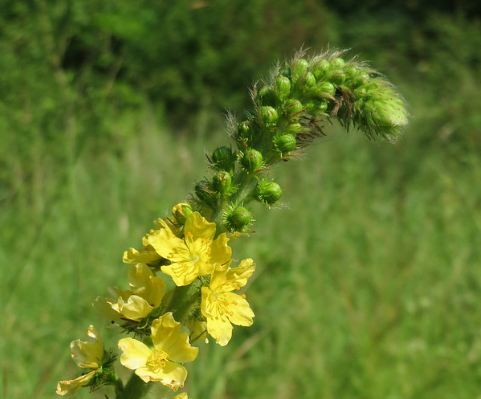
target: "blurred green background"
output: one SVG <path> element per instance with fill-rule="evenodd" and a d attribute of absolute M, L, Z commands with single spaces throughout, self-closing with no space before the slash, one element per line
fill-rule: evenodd
<path fill-rule="evenodd" d="M 329 46 L 348 48 L 390 77 L 408 101 L 412 120 L 403 139 L 395 145 L 370 142 L 354 132 L 347 135 L 335 126 L 301 160 L 282 165 L 274 172 L 284 189 L 283 207 L 268 213 L 258 207 L 255 238 L 235 243 L 236 258 L 254 257 L 259 269 L 248 293 L 257 317 L 252 329 L 237 328 L 232 343 L 226 348 L 207 346 L 191 369 L 188 388 L 191 398 L 368 399 L 481 399 L 481 95 L 481 4 L 477 1 L 394 1 L 190 0 L 16 1 L 0 0 L 0 254 L 2 319 L 0 393 L 6 399 L 53 398 L 56 381 L 76 375 L 76 368 L 69 357 L 68 342 L 83 335 L 87 325 L 97 319 L 89 304 L 111 286 L 124 283 L 126 270 L 120 259 L 123 249 L 137 245 L 153 219 L 168 212 L 171 205 L 184 198 L 207 169 L 204 154 L 225 141 L 224 118 L 226 108 L 241 116 L 249 101 L 247 88 L 277 61 L 290 56 L 303 45 L 317 52 Z M 164 397 L 154 389 L 150 398 Z M 79 392 L 78 398 L 89 398 L 88 392 Z"/>

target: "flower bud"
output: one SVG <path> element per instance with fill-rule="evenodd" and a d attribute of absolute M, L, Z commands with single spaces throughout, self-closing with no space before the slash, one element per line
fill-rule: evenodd
<path fill-rule="evenodd" d="M 230 170 L 233 168 L 236 158 L 235 154 L 233 153 L 231 148 L 224 146 L 219 146 L 213 153 L 211 159 L 213 165 L 216 169 L 225 170 Z"/>
<path fill-rule="evenodd" d="M 288 133 L 285 133 L 277 135 L 273 138 L 273 142 L 276 149 L 282 154 L 287 153 L 296 149 L 297 145 L 296 139 L 294 135 Z"/>
<path fill-rule="evenodd" d="M 293 61 L 291 65 L 291 77 L 293 82 L 297 82 L 300 79 L 304 78 L 308 70 L 309 65 L 308 61 L 302 58 Z"/>
<path fill-rule="evenodd" d="M 304 79 L 304 83 L 306 87 L 311 87 L 315 86 L 316 82 L 316 79 L 312 72 L 307 72 Z"/>
<path fill-rule="evenodd" d="M 333 97 L 336 91 L 335 87 L 332 83 L 328 82 L 321 82 L 314 87 L 311 92 L 315 97 L 320 98 L 328 98 Z"/>
<path fill-rule="evenodd" d="M 213 178 L 212 185 L 215 191 L 216 191 L 223 196 L 230 193 L 232 190 L 232 178 L 230 173 L 226 171 L 222 170 L 224 171 L 219 171 Z"/>
<path fill-rule="evenodd" d="M 268 86 L 264 86 L 259 90 L 258 95 L 259 100 L 262 105 L 274 106 L 278 103 L 278 99 L 276 91 L 272 88 Z"/>
<path fill-rule="evenodd" d="M 262 121 L 267 127 L 276 123 L 278 119 L 278 114 L 275 108 L 274 108 L 270 106 L 264 106 L 260 107 L 259 112 Z"/>
<path fill-rule="evenodd" d="M 338 57 L 333 59 L 332 58 L 331 63 L 332 67 L 342 69 L 340 68 L 344 68 L 345 64 L 346 64 L 343 58 Z"/>
<path fill-rule="evenodd" d="M 251 131 L 251 126 L 249 121 L 247 120 L 240 122 L 238 126 L 238 135 L 241 137 L 248 137 Z"/>
<path fill-rule="evenodd" d="M 250 173 L 253 173 L 259 170 L 263 165 L 263 157 L 261 153 L 254 149 L 250 148 L 246 150 L 246 151 L 241 159 L 241 163 L 244 168 Z"/>
<path fill-rule="evenodd" d="M 192 214 L 192 209 L 190 205 L 186 203 L 180 203 L 175 205 L 172 209 L 172 213 L 174 217 L 178 223 L 183 225 L 184 224 L 187 217 L 191 214 Z"/>
<path fill-rule="evenodd" d="M 303 105 L 299 100 L 295 99 L 290 99 L 286 101 L 285 106 L 285 110 L 287 114 L 292 115 L 300 114 L 303 110 L 304 109 Z"/>
<path fill-rule="evenodd" d="M 265 180 L 258 182 L 255 191 L 255 196 L 258 200 L 267 204 L 271 205 L 278 201 L 282 195 L 282 191 L 281 187 L 277 183 Z"/>
<path fill-rule="evenodd" d="M 330 64 L 328 60 L 322 59 L 315 64 L 313 68 L 313 73 L 316 79 L 319 80 L 325 78 L 330 68 Z"/>
<path fill-rule="evenodd" d="M 244 207 L 240 206 L 227 210 L 224 218 L 224 222 L 226 226 L 229 231 L 241 231 L 239 232 L 245 231 L 248 227 L 253 221 L 252 215 L 250 211 Z"/>
<path fill-rule="evenodd" d="M 276 78 L 275 85 L 275 92 L 278 98 L 282 100 L 284 100 L 289 97 L 289 96 L 291 89 L 291 84 L 290 79 L 286 77 L 281 75 Z"/>
<path fill-rule="evenodd" d="M 295 135 L 299 133 L 303 130 L 303 126 L 299 123 L 291 123 L 287 128 L 285 132 L 290 134 Z"/>
<path fill-rule="evenodd" d="M 211 189 L 210 185 L 205 181 L 199 181 L 195 186 L 195 192 L 200 201 L 204 202 L 208 204 L 212 204 L 215 199 L 214 194 Z"/>

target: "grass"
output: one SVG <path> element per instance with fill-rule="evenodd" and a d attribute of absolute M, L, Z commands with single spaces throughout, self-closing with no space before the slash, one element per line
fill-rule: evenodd
<path fill-rule="evenodd" d="M 422 147 L 417 141 L 414 128 L 398 145 L 371 143 L 355 134 L 348 135 L 332 132 L 309 150 L 303 160 L 280 166 L 275 172 L 285 192 L 282 205 L 268 213 L 256 208 L 255 236 L 234 243 L 236 258 L 254 257 L 259 269 L 248 293 L 257 316 L 253 328 L 238 328 L 229 347 L 205 346 L 190 371 L 189 386 L 190 398 L 371 399 L 468 399 L 481 398 L 481 267 L 481 160 L 478 153 L 440 145 Z M 16 194 L 2 203 L 0 213 L 1 232 L 0 255 L 2 286 L 1 394 L 7 399 L 53 398 L 56 381 L 77 373 L 68 353 L 68 342 L 82 335 L 88 323 L 98 322 L 89 303 L 109 287 L 125 281 L 125 268 L 119 259 L 124 248 L 137 245 L 153 219 L 166 213 L 171 205 L 183 199 L 203 172 L 204 152 L 225 140 L 221 132 L 189 138 L 173 136 L 144 115 L 132 116 L 132 124 L 118 129 L 137 129 L 136 137 L 122 139 L 127 149 L 121 154 L 88 148 L 78 156 L 67 157 L 61 168 L 40 155 L 32 178 L 25 182 L 11 170 Z M 79 392 L 78 398 L 90 397 L 87 392 Z M 151 398 L 160 397 L 160 391 L 152 391 Z M 112 330 L 106 330 L 106 336 L 116 336 Z"/>

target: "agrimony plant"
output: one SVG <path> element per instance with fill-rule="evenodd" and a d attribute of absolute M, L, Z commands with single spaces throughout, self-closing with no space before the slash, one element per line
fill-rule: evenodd
<path fill-rule="evenodd" d="M 187 376 L 185 364 L 195 360 L 199 350 L 196 344 L 212 339 L 217 345 L 226 346 L 231 338 L 234 326 L 251 326 L 254 314 L 242 290 L 256 269 L 253 259 L 245 259 L 234 265 L 229 241 L 248 235 L 255 220 L 248 206 L 253 201 L 261 202 L 268 209 L 282 197 L 282 187 L 268 176 L 273 164 L 295 158 L 314 140 L 324 134 L 323 124 L 335 119 L 346 129 L 355 128 L 369 138 L 396 139 L 408 120 L 403 100 L 385 78 L 365 64 L 355 59 L 346 60 L 342 52 L 327 52 L 311 57 L 301 52 L 291 60 L 275 68 L 270 78 L 255 85 L 251 92 L 253 107 L 241 121 L 228 117 L 228 127 L 231 143 L 216 149 L 207 158 L 213 174 L 195 183 L 194 192 L 187 200 L 174 206 L 170 215 L 157 220 L 154 227 L 143 237 L 140 248 L 126 250 L 122 259 L 127 265 L 128 289 L 117 289 L 115 298 L 97 299 L 96 306 L 126 335 L 115 345 L 118 349 L 105 349 L 97 331 L 91 325 L 87 331 L 88 340 L 76 340 L 71 343 L 72 358 L 84 372 L 77 378 L 58 382 L 57 395 L 67 395 L 84 386 L 93 390 L 104 385 L 113 385 L 117 399 L 142 398 L 152 384 L 163 384 L 167 392 L 183 389 Z M 132 370 L 131 378 L 124 383 L 117 376 L 113 366 L 117 358 L 125 368 Z M 175 398 L 186 398 L 186 393 L 182 392 Z"/>

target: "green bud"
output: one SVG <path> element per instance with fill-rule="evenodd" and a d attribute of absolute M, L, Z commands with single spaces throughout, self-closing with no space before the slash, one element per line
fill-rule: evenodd
<path fill-rule="evenodd" d="M 322 114 L 326 113 L 327 110 L 329 105 L 327 101 L 321 101 L 319 102 L 318 102 L 316 107 L 315 110 L 316 113 L 322 113 Z"/>
<path fill-rule="evenodd" d="M 344 67 L 346 63 L 345 63 L 344 59 L 338 57 L 331 60 L 331 65 L 335 68 L 342 68 Z"/>
<path fill-rule="evenodd" d="M 274 108 L 270 106 L 264 106 L 260 107 L 259 112 L 262 121 L 267 127 L 276 123 L 278 119 L 278 114 L 275 108 Z"/>
<path fill-rule="evenodd" d="M 293 61 L 291 67 L 291 72 L 292 82 L 296 82 L 300 79 L 304 78 L 307 72 L 308 72 L 309 64 L 307 60 L 301 58 Z"/>
<path fill-rule="evenodd" d="M 274 89 L 268 86 L 263 86 L 260 90 L 258 94 L 258 98 L 260 99 L 260 103 L 264 105 L 273 106 L 277 105 L 278 99 L 276 92 Z"/>
<path fill-rule="evenodd" d="M 212 204 L 214 200 L 214 194 L 206 181 L 199 181 L 195 186 L 195 192 L 199 200 L 208 204 Z"/>
<path fill-rule="evenodd" d="M 329 98 L 334 96 L 336 91 L 336 90 L 335 86 L 331 83 L 327 82 L 322 82 L 320 83 L 319 83 L 313 88 L 311 92 L 315 97 L 320 98 Z"/>
<path fill-rule="evenodd" d="M 240 137 L 248 137 L 248 136 L 251 131 L 251 126 L 249 121 L 245 120 L 245 121 L 240 122 L 238 126 L 238 133 Z"/>
<path fill-rule="evenodd" d="M 252 215 L 250 211 L 244 207 L 241 206 L 229 209 L 228 209 L 224 217 L 224 222 L 226 226 L 229 231 L 241 231 L 239 232 L 245 231 L 248 227 L 253 221 Z"/>
<path fill-rule="evenodd" d="M 267 204 L 271 205 L 278 201 L 282 194 L 282 190 L 278 183 L 264 180 L 258 183 L 255 190 L 255 196 L 258 200 Z"/>
<path fill-rule="evenodd" d="M 330 64 L 328 60 L 322 59 L 315 64 L 313 68 L 313 73 L 316 79 L 319 80 L 323 79 L 327 74 L 330 69 Z"/>
<path fill-rule="evenodd" d="M 283 133 L 283 134 L 276 135 L 273 139 L 273 143 L 276 149 L 282 154 L 287 153 L 296 149 L 297 148 L 297 144 L 295 136 L 292 134 L 287 133 Z"/>
<path fill-rule="evenodd" d="M 184 224 L 187 217 L 193 212 L 191 207 L 189 204 L 185 203 L 179 203 L 172 208 L 172 212 L 174 217 L 179 224 Z"/>
<path fill-rule="evenodd" d="M 241 163 L 244 168 L 250 173 L 253 173 L 259 170 L 263 165 L 263 157 L 261 153 L 254 149 L 250 148 L 246 150 L 246 151 L 241 159 Z"/>
<path fill-rule="evenodd" d="M 232 178 L 230 173 L 226 171 L 219 171 L 213 178 L 212 185 L 215 191 L 216 191 L 222 195 L 220 196 L 224 196 L 232 191 Z"/>
<path fill-rule="evenodd" d="M 335 84 L 339 85 L 343 84 L 346 78 L 344 71 L 340 70 L 336 70 L 335 72 L 334 70 L 330 76 L 330 81 L 334 83 Z"/>
<path fill-rule="evenodd" d="M 286 101 L 285 106 L 286 113 L 290 115 L 300 114 L 303 110 L 303 105 L 299 100 L 295 99 L 290 99 Z"/>
<path fill-rule="evenodd" d="M 231 170 L 234 166 L 235 161 L 236 157 L 231 148 L 224 146 L 219 146 L 213 153 L 211 159 L 213 166 L 217 169 L 227 170 Z"/>
<path fill-rule="evenodd" d="M 316 82 L 316 79 L 313 73 L 309 72 L 307 72 L 307 74 L 305 76 L 304 83 L 306 87 L 311 87 L 315 86 Z"/>
<path fill-rule="evenodd" d="M 284 76 L 279 76 L 276 78 L 275 85 L 275 92 L 278 98 L 282 100 L 286 99 L 289 95 L 291 90 L 291 84 L 290 79 Z"/>
<path fill-rule="evenodd" d="M 285 132 L 286 133 L 293 135 L 295 135 L 299 133 L 303 130 L 303 126 L 299 123 L 291 123 L 287 128 Z"/>

